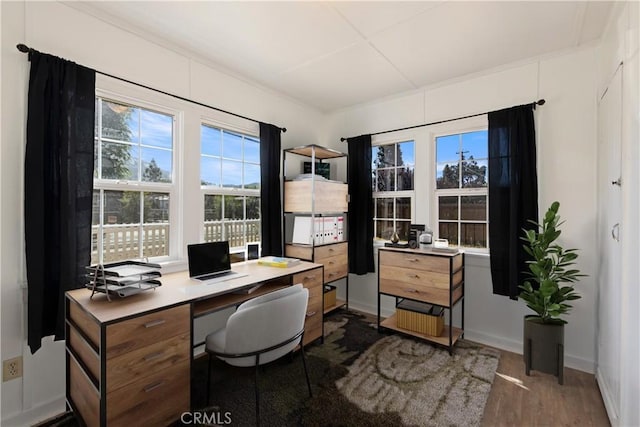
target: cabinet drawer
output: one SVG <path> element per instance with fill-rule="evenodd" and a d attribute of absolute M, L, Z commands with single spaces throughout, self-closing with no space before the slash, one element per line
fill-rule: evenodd
<path fill-rule="evenodd" d="M 99 347 L 100 339 L 100 325 L 96 322 L 94 318 L 85 311 L 74 301 L 70 299 L 67 299 L 69 306 L 68 305 L 69 313 L 69 318 L 76 327 L 83 332 L 95 347 Z"/>
<path fill-rule="evenodd" d="M 383 265 L 379 268 L 381 281 L 383 279 L 393 280 L 405 283 L 409 287 L 417 289 L 428 288 L 435 288 L 448 291 L 450 287 L 450 277 L 448 274 L 429 272 L 422 270 L 404 268 L 393 266 Z"/>
<path fill-rule="evenodd" d="M 180 362 L 189 359 L 190 339 L 190 333 L 185 333 L 130 352 L 117 357 L 110 360 L 107 367 L 107 385 L 110 391 L 114 391 L 124 386 L 147 376 L 153 373 L 175 365 Z"/>
<path fill-rule="evenodd" d="M 305 287 L 310 289 L 310 294 L 312 288 L 317 287 L 321 287 L 323 280 L 323 269 L 319 267 L 312 270 L 307 271 L 299 273 L 293 275 L 293 284 L 297 284 L 301 283 Z"/>
<path fill-rule="evenodd" d="M 127 427 L 134 425 L 155 426 L 168 425 L 178 420 L 182 412 L 188 411 L 190 407 L 190 381 L 189 360 L 184 360 L 173 367 L 152 373 L 151 375 L 107 394 L 107 426 L 112 427 L 122 426 Z"/>
<path fill-rule="evenodd" d="M 89 427 L 100 426 L 100 397 L 98 392 L 85 373 L 73 357 L 67 355 L 69 362 L 69 382 L 68 387 L 69 391 L 69 395 L 77 410 L 80 414 L 84 422 Z"/>
<path fill-rule="evenodd" d="M 449 257 L 434 256 L 412 253 L 407 253 L 388 251 L 380 251 L 380 264 L 387 266 L 396 266 L 404 269 L 407 268 L 426 271 L 448 275 L 450 271 Z"/>
<path fill-rule="evenodd" d="M 177 335 L 188 334 L 190 330 L 190 307 L 188 303 L 180 306 L 160 311 L 120 322 L 107 326 L 107 358 L 110 359 L 157 342 Z"/>
<path fill-rule="evenodd" d="M 324 262 L 324 282 L 328 283 L 347 276 L 348 268 L 346 255 L 338 255 L 338 256 L 326 258 Z"/>
<path fill-rule="evenodd" d="M 84 364 L 95 381 L 99 384 L 100 374 L 100 361 L 99 356 L 89 344 L 76 329 L 75 327 L 70 325 L 69 328 L 69 335 L 67 338 L 68 342 L 68 346 L 73 352 L 76 357 Z"/>
<path fill-rule="evenodd" d="M 323 260 L 327 258 L 332 257 L 339 255 L 344 255 L 346 258 L 348 251 L 348 244 L 346 241 L 341 243 L 321 246 L 315 248 L 314 262 L 324 264 Z"/>
<path fill-rule="evenodd" d="M 429 303 L 445 307 L 451 307 L 449 300 L 450 294 L 449 289 L 441 289 L 433 287 L 421 286 L 410 284 L 404 281 L 393 278 L 386 278 L 380 277 L 380 292 L 391 295 Z M 452 293 L 451 297 L 454 304 L 463 296 L 463 286 L 458 286 Z"/>

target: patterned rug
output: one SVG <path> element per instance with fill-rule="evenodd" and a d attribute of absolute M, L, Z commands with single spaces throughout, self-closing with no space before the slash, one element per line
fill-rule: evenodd
<path fill-rule="evenodd" d="M 446 350 L 399 335 L 379 334 L 375 328 L 375 318 L 354 313 L 338 312 L 325 321 L 325 344 L 311 346 L 307 351 L 307 359 L 314 397 L 309 397 L 299 356 L 270 365 L 260 372 L 261 425 L 286 426 L 290 425 L 323 426 L 476 426 L 480 424 L 499 359 L 498 351 L 462 340 L 457 343 L 452 357 Z M 214 422 L 200 425 L 215 425 L 215 419 L 220 425 L 230 420 L 232 425 L 255 425 L 255 406 L 252 369 L 233 368 L 216 360 L 216 370 L 212 379 L 211 401 L 217 404 L 205 410 Z M 204 396 L 204 377 L 206 373 L 206 360 L 200 360 L 195 367 L 197 373 L 193 381 L 195 399 Z"/>

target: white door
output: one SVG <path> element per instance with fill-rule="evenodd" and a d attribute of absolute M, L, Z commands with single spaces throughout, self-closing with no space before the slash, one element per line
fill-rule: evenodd
<path fill-rule="evenodd" d="M 622 68 L 619 68 L 610 83 L 606 92 L 600 101 L 598 111 L 598 249 L 600 263 L 598 282 L 599 286 L 598 319 L 598 345 L 597 376 L 608 411 L 617 419 L 620 413 L 620 337 L 622 305 L 621 272 L 621 246 L 620 241 L 623 237 L 621 188 L 619 181 L 621 174 L 622 104 Z"/>

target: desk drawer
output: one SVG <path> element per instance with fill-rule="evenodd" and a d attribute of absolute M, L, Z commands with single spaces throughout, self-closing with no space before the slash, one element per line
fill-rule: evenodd
<path fill-rule="evenodd" d="M 107 426 L 112 427 L 130 427 L 134 425 L 145 426 L 163 426 L 171 424 L 179 419 L 181 413 L 190 410 L 190 360 L 184 360 L 173 367 L 155 372 L 148 376 L 119 389 L 107 394 Z"/>
<path fill-rule="evenodd" d="M 300 273 L 294 274 L 292 283 L 297 284 L 301 283 L 305 287 L 309 289 L 311 294 L 311 289 L 316 287 L 320 287 L 320 290 L 323 282 L 323 276 L 322 278 L 323 271 L 321 267 L 311 270 Z"/>
<path fill-rule="evenodd" d="M 305 330 L 304 343 L 305 345 L 321 337 L 322 333 L 323 310 L 322 307 L 322 294 L 312 296 L 310 295 L 305 322 Z M 319 290 L 323 289 L 320 285 Z"/>
<path fill-rule="evenodd" d="M 190 335 L 188 332 L 130 352 L 117 357 L 110 360 L 107 367 L 107 384 L 110 391 L 114 391 L 137 380 L 145 377 L 151 374 L 175 365 L 184 360 L 189 360 L 190 340 Z"/>
<path fill-rule="evenodd" d="M 107 358 L 111 359 L 121 355 L 171 337 L 183 334 L 189 334 L 191 322 L 190 317 L 190 307 L 188 303 L 180 306 L 156 312 L 113 324 L 107 327 Z"/>

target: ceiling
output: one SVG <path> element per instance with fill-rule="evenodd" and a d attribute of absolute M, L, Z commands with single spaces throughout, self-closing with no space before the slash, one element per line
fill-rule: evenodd
<path fill-rule="evenodd" d="M 576 47 L 600 38 L 614 2 L 567 2 L 521 1 L 517 2 L 445 1 L 400 2 L 394 1 L 319 2 L 299 1 L 280 2 L 158 1 L 90 1 L 70 4 L 109 22 L 183 52 L 194 58 L 263 85 L 326 112 L 435 84 L 522 60 Z"/>

